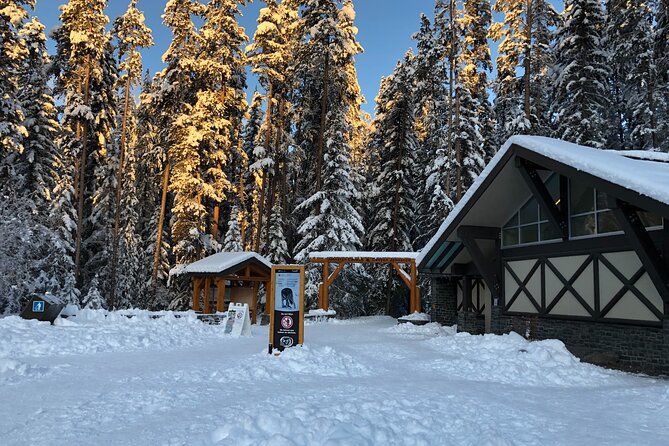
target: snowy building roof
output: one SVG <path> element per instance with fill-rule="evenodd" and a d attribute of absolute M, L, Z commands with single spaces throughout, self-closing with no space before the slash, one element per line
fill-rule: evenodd
<path fill-rule="evenodd" d="M 418 265 L 423 265 L 428 255 L 452 236 L 453 231 L 471 209 L 493 179 L 499 176 L 505 177 L 504 168 L 515 154 L 552 169 L 557 168 L 588 174 L 599 185 L 616 189 L 621 196 L 629 197 L 629 201 L 642 207 L 653 202 L 662 204 L 666 210 L 669 205 L 669 155 L 657 152 L 645 151 L 616 151 L 596 149 L 545 137 L 520 135 L 511 137 L 493 158 L 441 225 L 438 231 L 421 251 L 417 259 Z M 521 183 L 521 188 L 495 197 L 496 201 L 513 200 L 514 193 L 523 192 L 524 187 Z M 485 204 L 498 209 L 502 206 L 491 200 Z"/>
<path fill-rule="evenodd" d="M 251 262 L 255 262 L 268 268 L 271 269 L 272 265 L 266 258 L 254 252 L 222 252 L 210 256 L 185 266 L 175 268 L 170 275 L 192 274 L 224 274 L 234 269 L 245 265 Z"/>
<path fill-rule="evenodd" d="M 309 259 L 339 259 L 343 258 L 358 259 L 416 259 L 420 253 L 416 252 L 384 252 L 362 251 L 325 251 L 321 252 L 313 252 L 309 254 Z"/>

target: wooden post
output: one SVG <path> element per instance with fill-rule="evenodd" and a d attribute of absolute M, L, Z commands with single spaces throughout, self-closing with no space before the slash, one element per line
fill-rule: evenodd
<path fill-rule="evenodd" d="M 462 311 L 465 313 L 469 312 L 472 306 L 472 280 L 470 276 L 463 276 L 463 292 Z"/>
<path fill-rule="evenodd" d="M 320 307 L 321 308 L 327 311 L 329 308 L 329 294 L 328 296 L 329 288 L 328 284 L 329 270 L 329 262 L 323 262 L 323 273 L 322 296 L 322 301 Z"/>
<path fill-rule="evenodd" d="M 411 274 L 410 303 L 410 313 L 416 312 L 420 312 L 421 308 L 420 301 L 418 297 L 417 272 L 416 261 L 412 261 L 410 266 L 411 270 Z"/>
<path fill-rule="evenodd" d="M 251 320 L 252 324 L 255 324 L 257 320 L 258 295 L 259 287 L 259 283 L 254 281 L 253 286 L 253 296 L 254 298 L 252 302 L 253 307 L 252 309 Z"/>
<path fill-rule="evenodd" d="M 210 304 L 210 296 L 211 282 L 211 278 L 208 277 L 204 279 L 204 314 L 209 314 L 211 313 Z"/>
<path fill-rule="evenodd" d="M 226 281 L 223 279 L 217 279 L 217 298 L 216 307 L 218 312 L 225 312 L 225 301 Z"/>
<path fill-rule="evenodd" d="M 200 311 L 199 296 L 200 298 L 200 284 L 201 279 L 197 277 L 193 277 L 193 303 L 192 307 L 193 311 Z"/>

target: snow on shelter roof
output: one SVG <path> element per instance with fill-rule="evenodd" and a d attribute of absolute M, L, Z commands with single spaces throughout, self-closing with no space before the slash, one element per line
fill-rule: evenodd
<path fill-rule="evenodd" d="M 422 264 L 428 254 L 435 246 L 458 216 L 462 212 L 486 179 L 511 149 L 515 145 L 609 182 L 616 184 L 669 206 L 669 163 L 665 162 L 666 158 L 656 152 L 645 152 L 646 156 L 642 156 L 642 151 L 617 151 L 596 149 L 546 137 L 519 135 L 510 137 L 489 163 L 441 225 L 438 231 L 421 251 L 417 259 L 418 265 Z"/>
<path fill-rule="evenodd" d="M 325 251 L 321 252 L 313 252 L 309 254 L 309 259 L 326 259 L 343 258 L 360 259 L 364 258 L 369 259 L 416 259 L 420 253 L 416 252 L 384 252 L 362 251 Z"/>
<path fill-rule="evenodd" d="M 257 260 L 268 268 L 272 268 L 272 264 L 264 257 L 254 252 L 220 252 L 180 268 L 178 272 L 171 272 L 171 275 L 192 274 L 218 274 L 252 259 Z"/>

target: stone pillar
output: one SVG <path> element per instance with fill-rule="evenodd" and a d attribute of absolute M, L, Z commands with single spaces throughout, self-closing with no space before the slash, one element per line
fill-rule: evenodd
<path fill-rule="evenodd" d="M 433 315 L 433 320 L 443 325 L 450 326 L 457 324 L 457 281 L 443 276 L 438 277 L 433 277 L 431 286 L 433 295 L 434 308 Z"/>

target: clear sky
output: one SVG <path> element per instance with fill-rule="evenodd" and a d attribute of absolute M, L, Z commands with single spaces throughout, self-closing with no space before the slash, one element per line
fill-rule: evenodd
<path fill-rule="evenodd" d="M 358 38 L 366 52 L 356 57 L 356 64 L 361 88 L 367 102 L 363 109 L 373 114 L 374 99 L 378 91 L 381 77 L 391 73 L 398 59 L 402 58 L 407 49 L 412 45 L 411 35 L 418 30 L 420 13 L 424 12 L 431 16 L 434 0 L 358 0 L 354 2 L 357 13 L 356 25 L 359 29 Z M 171 38 L 170 31 L 162 25 L 161 16 L 167 0 L 139 0 L 138 8 L 144 11 L 147 24 L 153 31 L 155 46 L 143 52 L 144 65 L 153 73 L 163 68 L 161 57 L 168 47 Z M 67 0 L 37 0 L 35 13 L 46 26 L 47 32 L 58 24 L 59 5 L 67 3 Z M 263 0 L 254 0 L 251 4 L 245 7 L 240 21 L 250 38 L 254 33 L 259 9 L 264 6 Z M 123 14 L 128 4 L 128 0 L 108 0 L 107 14 L 112 22 L 115 17 Z M 249 85 L 253 88 L 255 84 L 254 79 L 249 79 Z"/>

